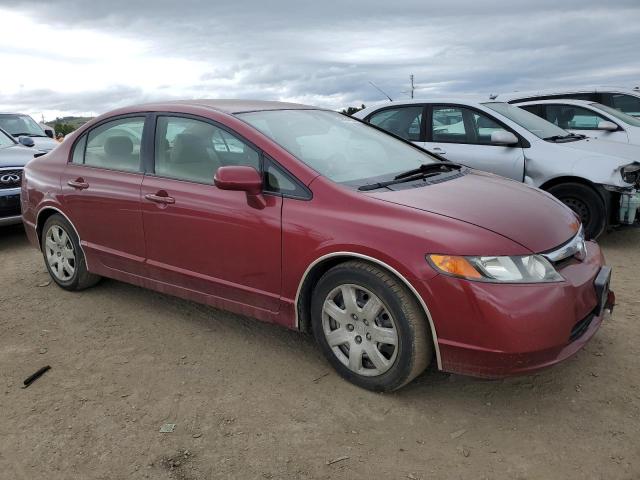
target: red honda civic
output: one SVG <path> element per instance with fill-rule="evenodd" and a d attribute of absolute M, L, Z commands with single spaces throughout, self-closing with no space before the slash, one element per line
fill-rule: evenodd
<path fill-rule="evenodd" d="M 25 167 L 21 198 L 24 223 L 30 241 L 42 251 L 49 274 L 62 289 L 79 290 L 92 286 L 104 276 L 308 332 L 312 332 L 326 358 L 343 377 L 362 387 L 382 392 L 397 389 L 411 381 L 433 361 L 443 371 L 487 377 L 527 373 L 569 358 L 588 342 L 613 307 L 614 297 L 609 288 L 610 271 L 596 242 L 585 242 L 579 222 L 569 208 L 540 190 L 441 159 L 379 129 L 333 111 L 289 103 L 227 100 L 195 100 L 134 106 L 113 111 L 86 124 L 48 155 L 33 160 Z"/>

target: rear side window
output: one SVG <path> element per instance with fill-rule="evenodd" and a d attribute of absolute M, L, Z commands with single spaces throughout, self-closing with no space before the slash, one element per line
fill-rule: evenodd
<path fill-rule="evenodd" d="M 105 123 L 95 128 L 88 133 L 83 164 L 90 166 L 122 171 L 138 172 L 140 168 L 140 154 L 142 135 L 145 120 L 144 116 L 120 119 Z M 79 150 L 80 143 L 79 141 L 74 152 L 74 163 L 83 163 L 76 160 L 76 154 Z"/>
<path fill-rule="evenodd" d="M 160 176 L 206 184 L 213 184 L 213 178 L 219 166 L 228 166 L 232 165 L 251 166 L 260 172 L 260 155 L 256 150 L 234 135 L 210 123 L 194 119 L 181 117 L 162 116 L 157 118 L 155 142 L 155 173 Z"/>
<path fill-rule="evenodd" d="M 423 106 L 411 106 L 389 109 L 385 109 L 372 115 L 368 120 L 371 124 L 379 127 L 409 141 L 421 141 L 421 129 Z"/>
<path fill-rule="evenodd" d="M 547 105 L 545 118 L 552 123 L 564 129 L 575 129 L 594 130 L 598 128 L 598 124 L 602 121 L 606 121 L 607 119 L 588 109 L 572 105 Z"/>

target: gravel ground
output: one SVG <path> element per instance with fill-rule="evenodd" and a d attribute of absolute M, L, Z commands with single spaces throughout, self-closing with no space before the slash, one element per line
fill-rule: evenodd
<path fill-rule="evenodd" d="M 619 301 L 613 317 L 582 352 L 567 362 L 539 374 L 500 381 L 486 381 L 429 371 L 397 394 L 375 394 L 351 386 L 333 372 L 307 336 L 110 280 L 82 293 L 65 292 L 50 282 L 40 254 L 28 245 L 21 226 L 0 229 L 0 479 L 176 479 L 263 478 L 518 479 L 640 479 L 640 429 L 639 230 L 613 232 L 600 241 L 614 270 L 613 285 Z M 45 364 L 53 368 L 28 388 L 21 390 L 22 380 Z M 173 433 L 159 433 L 165 423 L 176 424 Z"/>

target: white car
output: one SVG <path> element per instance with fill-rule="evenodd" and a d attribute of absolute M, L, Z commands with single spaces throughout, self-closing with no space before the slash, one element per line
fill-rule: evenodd
<path fill-rule="evenodd" d="M 566 130 L 605 140 L 640 145 L 640 119 L 621 112 L 611 107 L 590 101 L 578 100 L 559 99 L 557 100 L 544 100 L 516 103 L 517 106 L 537 115 Z"/>
<path fill-rule="evenodd" d="M 503 102 L 444 99 L 396 101 L 358 111 L 354 116 L 454 162 L 507 177 L 546 190 L 574 210 L 580 217 L 588 237 L 595 238 L 609 225 L 634 223 L 640 197 L 637 193 L 640 186 L 640 146 L 599 140 L 568 132 L 549 122 L 522 109 Z"/>
<path fill-rule="evenodd" d="M 545 100 L 566 99 L 585 100 L 602 104 L 618 110 L 629 115 L 640 117 L 640 87 L 636 87 L 631 89 L 622 87 L 608 86 L 590 86 L 585 87 L 516 92 L 496 95 L 492 95 L 489 99 L 514 103 L 520 103 L 535 100 Z"/>

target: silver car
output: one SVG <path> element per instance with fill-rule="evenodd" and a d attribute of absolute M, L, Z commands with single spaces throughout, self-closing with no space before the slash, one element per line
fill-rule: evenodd
<path fill-rule="evenodd" d="M 40 125 L 28 115 L 17 113 L 4 113 L 0 112 L 0 128 L 11 135 L 20 143 L 28 147 L 34 147 L 38 150 L 46 152 L 50 151 L 58 145 L 57 141 L 49 137 Z"/>
<path fill-rule="evenodd" d="M 0 226 L 15 224 L 21 223 L 20 188 L 23 169 L 27 162 L 37 156 L 43 155 L 45 153 L 30 147 L 26 147 L 18 143 L 12 136 L 0 129 Z"/>
<path fill-rule="evenodd" d="M 611 107 L 590 101 L 565 99 L 556 100 L 542 100 L 520 103 L 516 105 L 551 122 L 566 130 L 605 140 L 640 145 L 640 118 L 634 117 L 621 112 Z"/>
<path fill-rule="evenodd" d="M 358 111 L 354 116 L 390 132 L 449 160 L 516 180 L 547 191 L 555 196 L 577 213 L 581 219 L 588 237 L 595 238 L 611 225 L 636 223 L 639 199 L 638 190 L 640 186 L 640 147 L 590 138 L 567 131 L 529 112 L 504 102 L 463 100 L 455 99 L 416 100 L 392 102 Z"/>

